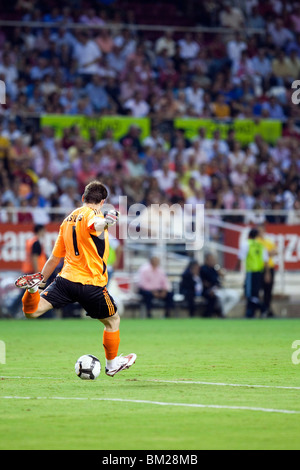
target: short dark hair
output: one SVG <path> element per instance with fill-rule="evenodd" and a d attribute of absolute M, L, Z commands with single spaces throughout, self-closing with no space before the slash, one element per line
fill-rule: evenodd
<path fill-rule="evenodd" d="M 45 230 L 45 229 L 44 225 L 38 224 L 35 225 L 33 230 L 35 234 L 37 234 L 44 230 Z"/>
<path fill-rule="evenodd" d="M 107 189 L 106 188 L 101 182 L 97 181 L 91 181 L 85 188 L 83 196 L 83 202 L 86 203 L 95 204 L 99 204 L 101 201 L 106 199 L 108 195 Z"/>
<path fill-rule="evenodd" d="M 248 238 L 250 239 L 254 239 L 258 237 L 259 233 L 258 229 L 254 228 L 252 228 L 249 233 Z"/>

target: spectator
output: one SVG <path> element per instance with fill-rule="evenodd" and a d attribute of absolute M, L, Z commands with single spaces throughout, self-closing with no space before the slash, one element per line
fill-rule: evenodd
<path fill-rule="evenodd" d="M 0 75 L 4 75 L 4 80 L 8 85 L 8 86 L 13 83 L 18 79 L 18 71 L 16 66 L 12 63 L 10 55 L 7 53 L 3 53 L 2 55 L 2 59 L 0 65 Z"/>
<path fill-rule="evenodd" d="M 300 5 L 294 4 L 294 8 L 290 16 L 290 21 L 291 19 L 292 26 L 295 32 L 296 33 L 300 33 Z"/>
<path fill-rule="evenodd" d="M 285 83 L 289 82 L 292 80 L 293 70 L 291 62 L 288 56 L 286 56 L 283 50 L 280 50 L 277 55 L 272 61 L 272 69 L 273 75 L 275 78 L 277 84 L 280 85 L 285 85 Z"/>
<path fill-rule="evenodd" d="M 107 62 L 109 66 L 112 70 L 118 74 L 122 73 L 125 67 L 126 61 L 126 60 L 122 54 L 122 48 L 117 46 L 118 45 L 114 45 L 110 52 L 107 55 Z"/>
<path fill-rule="evenodd" d="M 222 27 L 234 29 L 242 29 L 245 23 L 245 19 L 243 13 L 241 9 L 237 7 L 233 7 L 230 1 L 225 1 L 223 5 L 223 9 L 221 10 L 220 17 L 220 24 Z"/>
<path fill-rule="evenodd" d="M 248 17 L 246 22 L 248 27 L 250 28 L 257 29 L 264 29 L 266 24 L 264 18 L 260 13 L 259 8 L 258 6 L 254 6 L 251 13 Z"/>
<path fill-rule="evenodd" d="M 78 40 L 79 39 L 74 49 L 73 56 L 77 64 L 77 69 L 78 73 L 84 77 L 84 81 L 88 79 L 99 72 L 99 61 L 101 57 L 101 52 L 95 41 L 89 39 L 88 34 L 84 31 L 80 33 Z"/>
<path fill-rule="evenodd" d="M 216 314 L 217 316 L 226 317 L 238 303 L 240 300 L 240 293 L 235 289 L 229 288 L 224 286 L 224 282 L 226 274 L 224 270 L 216 263 L 216 259 L 212 253 L 207 253 L 205 256 L 204 263 L 200 270 L 200 275 L 203 285 L 203 297 L 207 300 L 207 304 L 205 312 L 205 316 L 210 316 Z"/>
<path fill-rule="evenodd" d="M 230 118 L 231 113 L 230 106 L 225 102 L 225 98 L 223 94 L 220 93 L 217 97 L 215 102 L 213 103 L 212 104 L 212 108 L 213 116 L 219 119 L 226 119 Z"/>
<path fill-rule="evenodd" d="M 263 89 L 264 90 L 269 82 L 269 81 L 272 71 L 271 61 L 267 55 L 266 50 L 263 48 L 259 48 L 257 53 L 252 59 L 252 67 L 256 76 L 259 80 L 260 85 Z"/>
<path fill-rule="evenodd" d="M 283 19 L 281 18 L 276 18 L 274 22 L 270 24 L 269 31 L 274 45 L 279 48 L 283 48 L 287 45 L 289 41 L 293 41 L 294 37 L 293 33 L 287 29 L 284 25 Z"/>
<path fill-rule="evenodd" d="M 128 132 L 125 136 L 120 139 L 120 143 L 124 148 L 125 152 L 127 147 L 128 148 L 132 147 L 136 149 L 137 149 L 138 153 L 142 152 L 142 147 L 140 139 L 141 134 L 141 130 L 139 126 L 135 124 L 131 125 Z"/>
<path fill-rule="evenodd" d="M 200 276 L 200 267 L 197 261 L 192 260 L 187 267 L 183 273 L 181 277 L 180 288 L 180 293 L 183 295 L 188 306 L 189 316 L 194 317 L 196 312 L 197 306 L 197 298 L 200 298 L 203 289 L 202 282 Z"/>
<path fill-rule="evenodd" d="M 220 274 L 215 268 L 215 260 L 214 256 L 210 253 L 205 255 L 204 263 L 200 269 L 200 276 L 202 281 L 203 287 L 203 296 L 207 302 L 204 314 L 205 317 L 217 316 L 218 317 L 224 317 L 223 307 L 218 296 L 216 294 L 217 289 L 221 287 L 221 283 Z"/>
<path fill-rule="evenodd" d="M 173 38 L 173 31 L 169 29 L 167 29 L 164 34 L 164 35 L 159 38 L 158 39 L 155 44 L 155 51 L 157 55 L 160 55 L 162 51 L 166 50 L 167 52 L 167 57 L 171 58 L 174 57 L 175 53 L 175 48 L 176 44 Z"/>
<path fill-rule="evenodd" d="M 132 116 L 137 117 L 145 117 L 148 115 L 150 108 L 148 104 L 142 97 L 142 95 L 140 91 L 136 91 L 133 97 L 125 102 L 124 104 L 124 108 L 129 111 Z"/>
<path fill-rule="evenodd" d="M 138 272 L 138 288 L 146 307 L 146 313 L 148 318 L 152 317 L 153 300 L 157 299 L 163 302 L 165 306 L 165 317 L 169 317 L 173 304 L 173 296 L 168 279 L 164 271 L 160 266 L 160 258 L 156 255 L 151 255 L 149 262 L 141 267 Z"/>
<path fill-rule="evenodd" d="M 263 116 L 272 119 L 285 120 L 286 117 L 284 113 L 283 107 L 279 104 L 278 100 L 275 96 L 271 96 L 270 100 L 264 103 L 263 102 L 262 108 Z"/>
<path fill-rule="evenodd" d="M 192 85 L 186 88 L 186 100 L 188 105 L 194 110 L 196 114 L 201 115 L 203 108 L 204 103 L 203 102 L 204 91 L 201 87 L 198 79 L 195 78 L 192 83 Z"/>
<path fill-rule="evenodd" d="M 81 15 L 81 18 L 80 16 L 79 21 L 83 24 L 90 26 L 100 25 L 101 26 L 105 24 L 105 20 L 104 22 L 99 16 L 97 16 L 95 11 L 93 8 L 89 8 L 86 12 L 85 14 Z"/>
<path fill-rule="evenodd" d="M 101 112 L 105 110 L 108 110 L 110 106 L 110 102 L 109 97 L 104 87 L 102 78 L 98 75 L 93 75 L 91 82 L 87 84 L 85 90 L 95 112 Z"/>
<path fill-rule="evenodd" d="M 22 271 L 27 274 L 32 273 L 40 272 L 47 259 L 44 249 L 43 245 L 45 234 L 45 226 L 38 224 L 34 226 L 34 236 L 26 242 L 26 258 L 23 264 Z"/>
<path fill-rule="evenodd" d="M 97 38 L 96 36 L 95 42 L 98 46 L 101 52 L 101 53 L 106 55 L 112 52 L 113 48 L 114 48 L 114 44 L 112 35 L 109 29 L 106 28 L 102 28 L 99 32 L 99 34 Z"/>
<path fill-rule="evenodd" d="M 236 67 L 236 66 L 239 62 L 241 58 L 241 55 L 243 51 L 247 50 L 247 45 L 245 41 L 243 39 L 241 34 L 238 30 L 235 34 L 234 38 L 228 41 L 227 46 L 227 54 L 229 59 L 230 59 L 232 67 Z"/>
<path fill-rule="evenodd" d="M 179 40 L 178 43 L 180 47 L 180 57 L 185 60 L 189 60 L 194 59 L 197 57 L 200 47 L 198 43 L 194 40 L 193 36 L 191 33 L 187 32 L 184 36 L 184 38 Z"/>
<path fill-rule="evenodd" d="M 300 73 L 300 59 L 297 54 L 297 51 L 294 49 L 292 49 L 289 55 L 290 67 L 290 78 L 293 80 L 297 79 L 299 77 Z"/>

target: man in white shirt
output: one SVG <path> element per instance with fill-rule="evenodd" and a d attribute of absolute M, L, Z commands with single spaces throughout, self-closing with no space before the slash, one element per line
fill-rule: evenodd
<path fill-rule="evenodd" d="M 289 41 L 293 41 L 294 40 L 294 36 L 291 31 L 284 27 L 284 24 L 282 18 L 277 18 L 274 23 L 270 25 L 269 29 L 269 33 L 271 34 L 273 41 L 273 42 L 277 48 L 283 48 Z"/>
<path fill-rule="evenodd" d="M 79 37 L 79 41 L 74 49 L 74 58 L 77 62 L 78 68 L 78 73 L 84 75 L 93 75 L 99 73 L 99 61 L 102 55 L 100 50 L 95 41 L 91 40 L 88 36 L 86 32 L 82 32 Z"/>
<path fill-rule="evenodd" d="M 243 27 L 245 23 L 245 19 L 243 13 L 241 9 L 236 7 L 233 7 L 229 1 L 227 1 L 224 5 L 224 9 L 221 11 L 220 16 L 220 22 L 222 27 L 234 29 L 239 29 Z"/>
<path fill-rule="evenodd" d="M 202 112 L 204 104 L 203 101 L 204 91 L 200 86 L 198 79 L 194 79 L 192 84 L 191 86 L 186 88 L 185 92 L 187 104 L 192 107 L 196 113 L 200 115 Z"/>
<path fill-rule="evenodd" d="M 228 56 L 232 62 L 233 69 L 234 68 L 235 68 L 239 62 L 241 58 L 242 51 L 247 50 L 247 45 L 245 41 L 243 41 L 242 37 L 240 33 L 241 32 L 236 32 L 234 38 L 227 43 L 227 52 Z"/>
<path fill-rule="evenodd" d="M 145 117 L 149 114 L 150 108 L 148 104 L 142 97 L 141 92 L 137 91 L 134 96 L 134 97 L 126 101 L 124 105 L 124 108 L 130 111 L 133 117 Z"/>
<path fill-rule="evenodd" d="M 10 57 L 8 53 L 4 53 L 2 57 L 2 62 L 0 65 L 0 75 L 3 75 L 5 83 L 8 85 L 13 82 L 15 82 L 18 78 L 18 74 L 17 67 L 11 63 L 11 61 Z"/>
<path fill-rule="evenodd" d="M 176 172 L 173 171 L 169 169 L 169 164 L 166 160 L 163 165 L 162 169 L 161 169 L 154 171 L 153 176 L 157 179 L 158 183 L 160 189 L 165 192 L 173 187 L 174 180 L 175 180 L 177 176 Z"/>
<path fill-rule="evenodd" d="M 196 58 L 200 49 L 200 47 L 197 42 L 193 40 L 193 37 L 191 33 L 186 33 L 183 39 L 178 40 L 178 44 L 180 47 L 180 57 L 185 60 L 194 59 Z"/>
<path fill-rule="evenodd" d="M 173 39 L 173 34 L 172 30 L 166 30 L 164 35 L 157 40 L 155 44 L 155 53 L 159 55 L 163 50 L 167 50 L 167 57 L 172 58 L 175 54 L 176 48 L 176 44 L 174 40 Z"/>
<path fill-rule="evenodd" d="M 135 52 L 136 48 L 136 40 L 131 36 L 131 32 L 127 29 L 123 29 L 114 39 L 114 44 L 119 48 L 121 48 L 121 53 L 122 57 L 126 59 L 129 56 Z"/>
<path fill-rule="evenodd" d="M 148 147 L 155 149 L 159 147 L 164 148 L 166 144 L 166 142 L 160 133 L 158 128 L 155 127 L 151 129 L 151 134 L 143 140 L 143 145 L 145 148 Z"/>

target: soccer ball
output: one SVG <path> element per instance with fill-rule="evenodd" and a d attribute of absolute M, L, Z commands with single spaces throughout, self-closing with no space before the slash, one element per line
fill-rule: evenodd
<path fill-rule="evenodd" d="M 95 356 L 91 355 L 82 355 L 77 361 L 75 365 L 75 371 L 78 377 L 82 379 L 83 380 L 94 380 L 100 375 L 101 369 L 101 364 L 99 360 Z"/>

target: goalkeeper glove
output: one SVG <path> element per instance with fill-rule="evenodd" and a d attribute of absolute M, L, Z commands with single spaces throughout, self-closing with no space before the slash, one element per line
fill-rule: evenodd
<path fill-rule="evenodd" d="M 114 210 L 109 210 L 111 211 L 106 212 L 104 216 L 106 221 L 107 226 L 112 226 L 116 224 L 119 218 L 120 213 L 118 211 Z"/>

